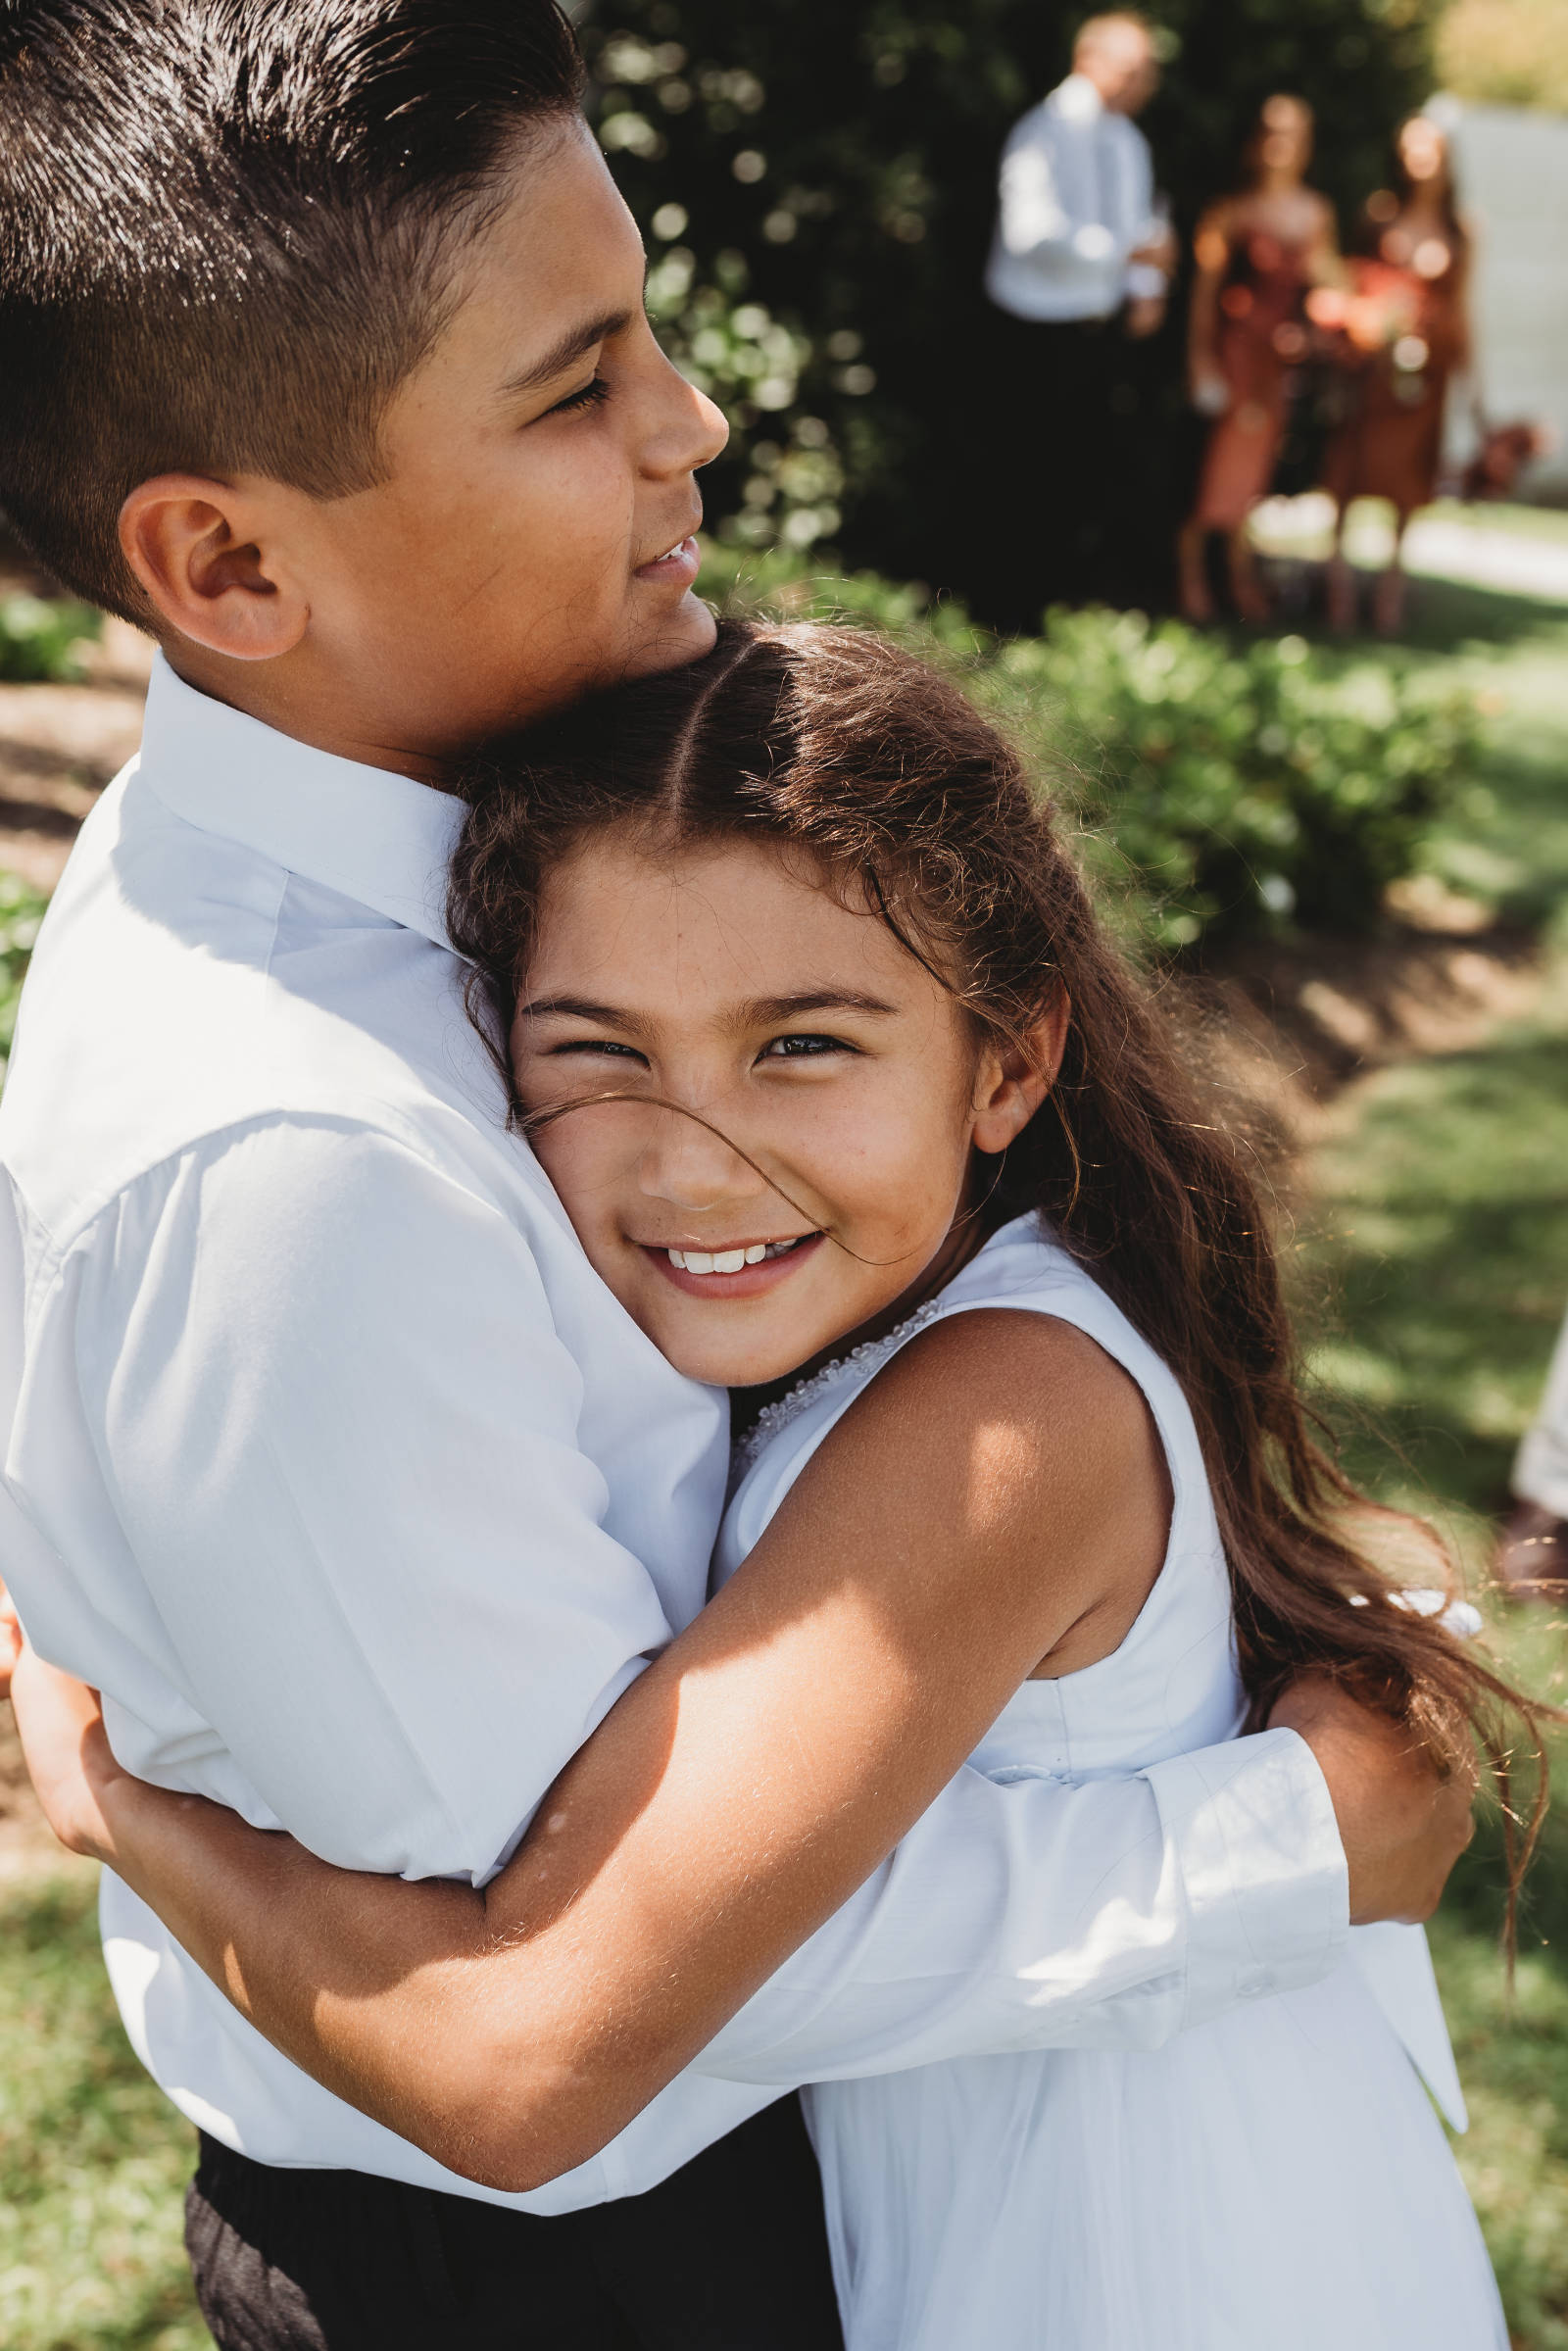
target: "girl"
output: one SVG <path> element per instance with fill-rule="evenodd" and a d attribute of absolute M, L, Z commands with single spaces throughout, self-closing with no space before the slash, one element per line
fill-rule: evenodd
<path fill-rule="evenodd" d="M 1212 419 L 1195 508 L 1178 535 L 1180 601 L 1186 618 L 1203 624 L 1215 616 L 1205 569 L 1208 537 L 1221 532 L 1226 539 L 1232 598 L 1240 617 L 1255 626 L 1268 620 L 1269 605 L 1256 573 L 1249 528 L 1251 511 L 1270 489 L 1286 435 L 1292 372 L 1307 352 L 1302 306 L 1309 288 L 1338 276 L 1336 229 L 1332 206 L 1304 181 L 1313 144 L 1313 111 L 1298 97 L 1278 93 L 1266 99 L 1247 147 L 1243 186 L 1210 207 L 1199 224 L 1189 328 L 1189 378 L 1194 407 Z"/>
<path fill-rule="evenodd" d="M 1355 618 L 1355 581 L 1341 548 L 1348 507 L 1358 496 L 1386 499 L 1394 506 L 1394 548 L 1377 585 L 1374 616 L 1378 634 L 1395 635 L 1403 621 L 1402 539 L 1413 513 L 1435 500 L 1443 454 L 1448 386 L 1473 364 L 1468 291 L 1473 241 L 1458 208 L 1446 136 L 1432 118 L 1417 113 L 1396 133 L 1397 188 L 1377 191 L 1366 206 L 1348 297 L 1329 300 L 1328 321 L 1343 328 L 1350 402 L 1348 415 L 1325 454 L 1323 483 L 1336 501 L 1335 548 L 1330 573 L 1330 617 L 1336 627 L 1348 628 Z"/>
<path fill-rule="evenodd" d="M 983 1771 L 1080 1780 L 1134 1770 L 1235 1733 L 1306 1665 L 1360 1690 L 1465 1772 L 1472 1729 L 1512 1694 L 1434 1618 L 1400 1604 L 1355 1540 L 1373 1514 L 1311 1444 L 1292 1377 L 1290 1338 L 1258 1206 L 1225 1141 L 1199 1117 L 1172 1043 L 1113 953 L 1015 759 L 954 687 L 863 633 L 727 625 L 704 661 L 619 690 L 499 748 L 476 775 L 452 881 L 451 931 L 472 960 L 471 1004 L 593 1265 L 640 1326 L 690 1375 L 736 1389 L 742 1433 L 716 1576 L 730 1578 L 817 1446 L 836 1442 L 860 1483 L 846 1504 L 892 1515 L 918 1504 L 922 1466 L 899 1453 L 886 1413 L 857 1453 L 855 1406 L 967 1321 L 996 1347 L 995 1412 L 978 1420 L 951 1544 L 954 1640 L 974 1584 L 1017 1556 L 1031 1672 L 978 1749 Z M 1477 2228 L 1425 2094 L 1359 1969 L 1345 1963 L 1314 1989 L 1242 2005 L 1158 2050 L 1069 2050 L 942 2064 L 808 2093 L 851 2351 L 1239 2351 L 1263 2339 L 1288 2351 L 1499 2351 L 1506 2336 Z M 250 1855 L 299 1969 L 325 1991 L 290 2024 L 289 2052 L 353 2093 L 394 2043 L 405 2072 L 446 2029 L 395 1922 L 437 1890 L 368 1882 L 379 1925 L 369 1964 L 343 1969 L 326 1870 L 204 1805 L 146 1791 L 114 1855 L 229 1992 L 267 2026 L 270 1992 L 234 1905 L 233 1852 Z M 1094 1437 L 1064 1469 L 1054 1433 L 1088 1393 Z M 552 1803 L 495 1891 L 524 1880 L 554 1823 Z M 529 2032 L 514 1981 L 493 2045 Z"/>

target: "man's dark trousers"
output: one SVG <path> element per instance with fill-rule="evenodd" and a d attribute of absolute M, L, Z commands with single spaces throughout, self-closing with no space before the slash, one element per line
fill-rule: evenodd
<path fill-rule="evenodd" d="M 187 2201 L 187 2242 L 202 2310 L 220 2351 L 843 2351 L 825 2235 L 820 2181 L 796 2096 L 787 2096 L 646 2193 L 549 2219 L 353 2172 L 264 2167 L 203 2136 L 199 2169 Z"/>

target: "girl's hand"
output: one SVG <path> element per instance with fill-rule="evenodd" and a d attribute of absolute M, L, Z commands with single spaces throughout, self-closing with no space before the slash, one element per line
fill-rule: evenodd
<path fill-rule="evenodd" d="M 113 1864 L 115 1846 L 105 1808 L 115 1783 L 124 1778 L 109 1749 L 98 1693 L 60 1670 L 44 1663 L 24 1639 L 20 1641 L 11 1674 L 11 1694 L 25 1761 L 45 1816 L 59 1840 L 74 1853 Z"/>

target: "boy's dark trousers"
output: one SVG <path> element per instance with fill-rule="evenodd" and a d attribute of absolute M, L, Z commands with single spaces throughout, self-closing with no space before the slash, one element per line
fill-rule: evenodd
<path fill-rule="evenodd" d="M 648 2192 L 558 2217 L 541 2217 L 355 2172 L 266 2167 L 206 2137 L 187 2202 L 187 2243 L 202 2310 L 220 2351 L 842 2351 L 817 2172 L 796 2096 L 779 2100 Z"/>

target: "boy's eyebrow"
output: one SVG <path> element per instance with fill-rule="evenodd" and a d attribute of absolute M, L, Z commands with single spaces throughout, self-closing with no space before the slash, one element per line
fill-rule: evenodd
<path fill-rule="evenodd" d="M 503 397 L 510 397 L 535 390 L 563 373 L 598 345 L 624 330 L 634 314 L 626 310 L 603 315 L 567 330 L 535 362 L 505 382 L 501 388 Z"/>

